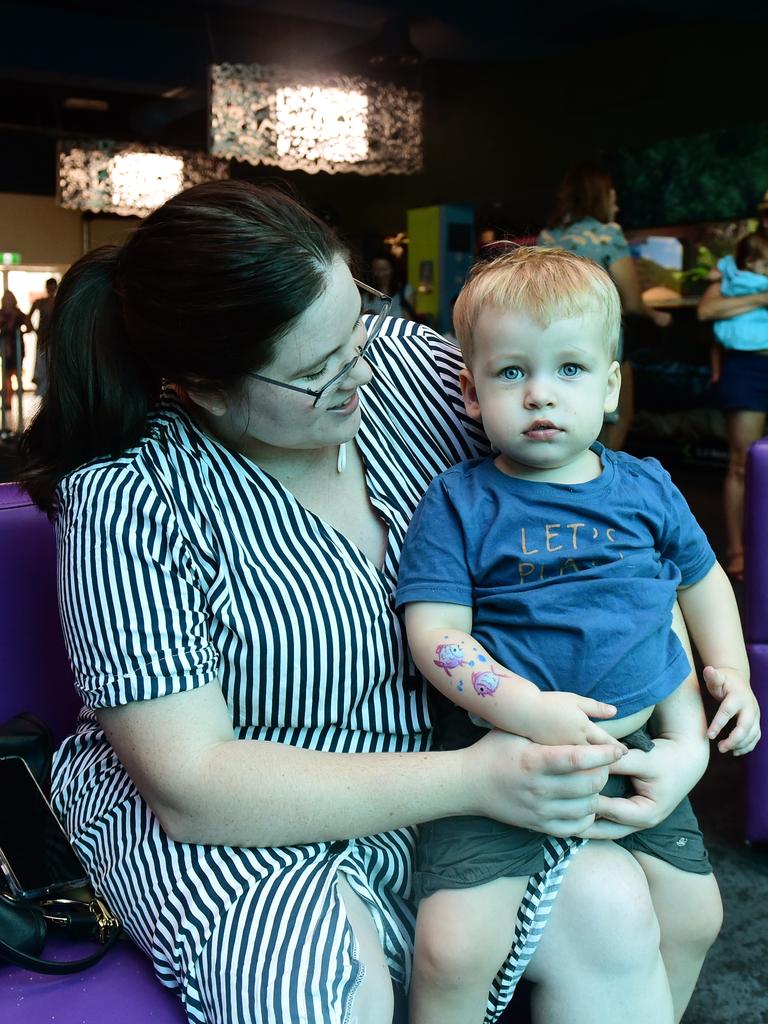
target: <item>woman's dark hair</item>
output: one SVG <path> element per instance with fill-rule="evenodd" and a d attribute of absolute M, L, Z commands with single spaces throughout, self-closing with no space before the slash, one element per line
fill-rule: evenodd
<path fill-rule="evenodd" d="M 334 258 L 348 259 L 344 245 L 323 222 L 283 192 L 242 182 L 204 183 L 174 197 L 147 218 L 123 246 L 104 246 L 79 259 L 63 277 L 56 295 L 49 346 L 49 387 L 39 412 L 22 439 L 20 481 L 41 509 L 53 511 L 56 485 L 67 472 L 99 455 L 116 456 L 138 442 L 145 430 L 148 413 L 159 398 L 162 381 L 213 393 L 234 389 L 245 374 L 270 362 L 278 339 L 324 290 Z"/>
<path fill-rule="evenodd" d="M 548 227 L 561 227 L 577 222 L 587 217 L 593 217 L 602 223 L 610 222 L 611 218 L 611 192 L 613 185 L 610 175 L 599 165 L 591 163 L 581 163 L 571 168 L 565 173 L 557 193 L 555 207 L 548 221 Z"/>
<path fill-rule="evenodd" d="M 391 276 L 389 288 L 393 295 L 401 291 L 405 283 L 405 276 L 401 262 L 395 259 L 391 252 L 385 248 L 378 248 L 373 251 L 368 261 L 368 278 L 374 285 L 372 268 L 375 260 L 380 260 L 384 261 L 389 265 L 391 272 Z"/>
<path fill-rule="evenodd" d="M 734 256 L 737 267 L 742 270 L 748 269 L 747 264 L 759 260 L 768 259 L 768 239 L 765 234 L 758 230 L 741 238 L 736 247 Z"/>
<path fill-rule="evenodd" d="M 389 264 L 394 272 L 397 268 L 397 263 L 390 251 L 385 248 L 379 248 L 372 251 L 369 261 L 370 264 L 375 260 L 384 260 Z"/>

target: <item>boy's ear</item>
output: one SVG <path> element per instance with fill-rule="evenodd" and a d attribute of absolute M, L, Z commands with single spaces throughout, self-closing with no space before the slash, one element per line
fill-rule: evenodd
<path fill-rule="evenodd" d="M 614 413 L 618 405 L 621 386 L 621 375 L 620 364 L 615 359 L 609 367 L 605 402 L 604 405 L 604 413 Z"/>
<path fill-rule="evenodd" d="M 481 421 L 481 411 L 475 385 L 474 377 L 471 370 L 464 368 L 460 371 L 459 376 L 465 408 L 469 416 L 477 421 Z"/>

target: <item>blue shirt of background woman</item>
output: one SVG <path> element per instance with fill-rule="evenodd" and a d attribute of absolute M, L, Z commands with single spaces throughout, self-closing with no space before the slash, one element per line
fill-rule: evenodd
<path fill-rule="evenodd" d="M 539 245 L 563 248 L 593 260 L 608 271 L 613 263 L 620 259 L 630 256 L 629 246 L 620 226 L 614 222 L 602 223 L 593 216 L 587 216 L 575 222 L 564 226 L 547 228 L 541 231 L 537 241 Z"/>

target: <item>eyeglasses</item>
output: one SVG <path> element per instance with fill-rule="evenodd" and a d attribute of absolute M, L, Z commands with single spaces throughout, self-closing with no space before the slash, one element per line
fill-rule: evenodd
<path fill-rule="evenodd" d="M 273 379 L 254 372 L 248 374 L 253 378 L 282 388 L 308 395 L 314 398 L 313 408 L 317 408 L 324 396 L 330 395 L 332 391 L 353 369 L 372 343 L 378 336 L 391 305 L 391 298 L 385 294 L 356 280 L 355 284 L 362 293 L 370 295 L 381 301 L 382 305 L 374 321 L 363 345 L 359 347 L 357 354 L 340 368 L 338 372 L 319 390 L 304 388 Z"/>

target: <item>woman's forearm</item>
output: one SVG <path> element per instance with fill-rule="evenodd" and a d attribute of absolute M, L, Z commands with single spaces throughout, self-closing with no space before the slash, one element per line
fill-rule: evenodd
<path fill-rule="evenodd" d="M 733 318 L 747 312 L 766 307 L 768 303 L 768 292 L 739 296 L 723 296 L 719 285 L 712 285 L 703 295 L 697 308 L 697 316 L 700 321 L 720 320 Z"/>
<path fill-rule="evenodd" d="M 116 753 L 166 831 L 175 840 L 197 843 L 240 846 L 286 845 L 347 838 L 416 823 L 429 818 L 469 812 L 472 801 L 462 770 L 462 752 L 345 754 L 310 750 L 274 742 L 235 739 L 227 707 L 218 684 L 212 683 L 195 690 L 97 712 L 99 721 Z"/>
<path fill-rule="evenodd" d="M 444 816 L 476 813 L 551 834 L 570 835 L 588 826 L 609 766 L 622 756 L 622 747 L 615 742 L 577 747 L 538 746 L 518 737 L 495 731 L 465 750 L 445 752 L 373 753 L 355 754 L 314 751 L 271 742 L 233 739 L 231 716 L 218 685 L 212 682 L 198 689 L 96 712 L 107 738 L 167 834 L 182 842 L 253 847 L 297 844 L 367 835 Z"/>
<path fill-rule="evenodd" d="M 342 754 L 312 751 L 276 743 L 233 740 L 212 747 L 199 765 L 190 767 L 189 782 L 177 791 L 177 805 L 163 808 L 162 822 L 166 831 L 177 841 L 249 847 L 290 845 L 343 839 L 375 833 L 472 810 L 462 779 L 462 752 Z"/>
<path fill-rule="evenodd" d="M 669 314 L 655 310 L 644 301 L 635 263 L 631 256 L 626 256 L 614 261 L 610 266 L 609 272 L 619 292 L 623 313 L 646 317 L 662 326 L 666 326 L 669 321 Z"/>
<path fill-rule="evenodd" d="M 566 836 L 576 834 L 593 822 L 598 794 L 607 781 L 607 768 L 625 753 L 618 742 L 578 746 L 542 746 L 500 731 L 495 731 L 465 750 L 443 752 L 342 754 L 306 750 L 286 745 L 233 740 L 212 749 L 198 765 L 187 764 L 185 779 L 177 784 L 174 801 L 151 802 L 166 832 L 176 841 L 250 847 L 279 846 L 348 839 L 459 814 L 481 815 L 547 834 Z"/>

